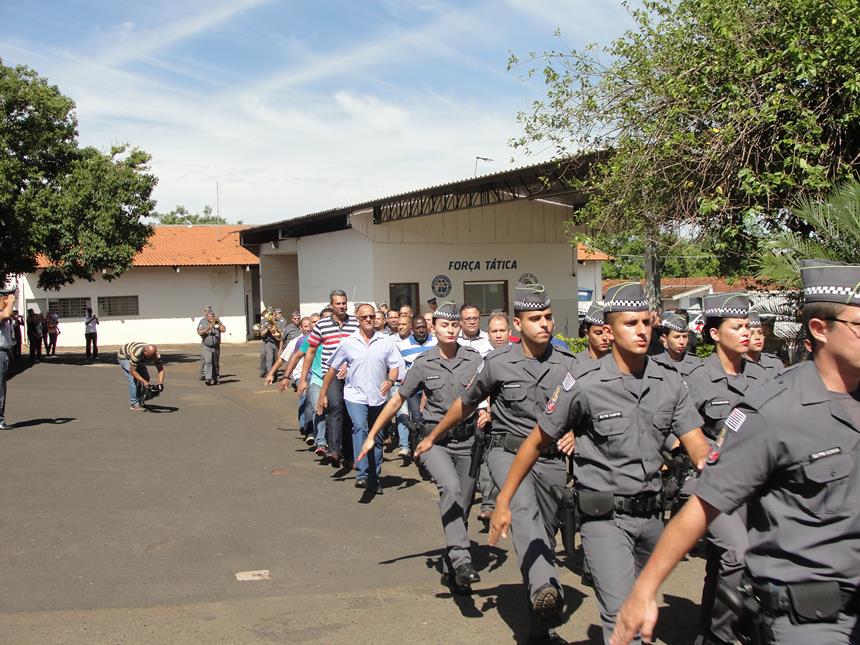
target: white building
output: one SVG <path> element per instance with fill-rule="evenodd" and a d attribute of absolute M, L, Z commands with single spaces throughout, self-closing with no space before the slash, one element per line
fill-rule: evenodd
<path fill-rule="evenodd" d="M 117 279 L 107 281 L 96 275 L 94 281 L 78 281 L 57 291 L 46 291 L 38 288 L 38 272 L 19 277 L 19 311 L 23 314 L 30 308 L 37 312 L 55 311 L 60 317 L 59 348 L 83 346 L 85 341 L 83 319 L 87 306 L 99 317 L 98 340 L 100 345 L 118 345 L 133 341 L 167 344 L 194 343 L 200 341 L 195 329 L 206 305 L 211 305 L 227 329 L 221 340 L 228 343 L 245 342 L 258 309 L 252 295 L 259 262 L 255 255 L 239 245 L 240 234 L 247 226 L 227 226 L 156 226 L 147 246 L 135 256 L 132 267 Z"/>
<path fill-rule="evenodd" d="M 511 314 L 516 285 L 521 281 L 541 282 L 551 297 L 559 334 L 576 335 L 578 324 L 578 299 L 589 300 L 602 289 L 601 261 L 608 257 L 570 244 L 568 223 L 574 211 L 584 203 L 584 195 L 569 189 L 569 177 L 583 165 L 582 160 L 561 165 L 551 163 L 485 176 L 251 228 L 242 232 L 242 244 L 254 250 L 260 258 L 260 291 L 262 303 L 300 309 L 305 316 L 327 304 L 330 289 L 343 288 L 351 302 L 387 303 L 393 307 L 408 303 L 425 312 L 427 298 L 477 304 L 485 314 L 499 308 Z"/>

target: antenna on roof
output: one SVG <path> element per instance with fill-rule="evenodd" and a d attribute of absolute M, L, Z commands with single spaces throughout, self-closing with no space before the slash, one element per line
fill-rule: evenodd
<path fill-rule="evenodd" d="M 495 160 L 493 159 L 481 156 L 476 156 L 475 158 L 475 162 L 474 175 L 472 176 L 477 176 L 477 169 L 478 161 L 480 161 L 492 163 Z"/>
<path fill-rule="evenodd" d="M 219 182 L 220 181 L 216 180 L 216 214 L 219 218 L 221 217 L 220 196 L 220 187 Z"/>

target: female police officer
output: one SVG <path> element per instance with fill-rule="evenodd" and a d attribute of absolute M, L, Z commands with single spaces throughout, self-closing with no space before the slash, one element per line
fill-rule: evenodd
<path fill-rule="evenodd" d="M 405 400 L 417 393 L 424 393 L 426 400 L 423 417 L 427 430 L 419 435 L 423 445 L 419 460 L 431 475 L 439 491 L 439 508 L 446 540 L 446 554 L 442 564 L 448 584 L 456 591 L 466 591 L 470 584 L 481 581 L 472 565 L 467 527 L 468 516 L 474 496 L 475 478 L 470 476 L 470 458 L 475 427 L 474 415 L 449 430 L 434 443 L 427 438 L 430 429 L 438 422 L 474 376 L 482 360 L 481 355 L 476 351 L 457 343 L 460 330 L 460 312 L 453 303 L 444 303 L 433 312 L 433 328 L 438 344 L 420 355 L 414 362 L 399 389 L 386 404 L 373 426 L 362 448 L 362 455 L 373 449 L 375 438 L 397 412 Z"/>
<path fill-rule="evenodd" d="M 691 371 L 686 379 L 694 405 L 704 419 L 703 432 L 711 440 L 716 456 L 726 431 L 726 420 L 733 408 L 752 390 L 770 380 L 767 373 L 760 365 L 744 359 L 749 349 L 750 334 L 749 315 L 749 299 L 744 293 L 707 295 L 702 302 L 706 320 L 702 336 L 704 343 L 716 345 L 714 353 L 699 366 Z M 732 626 L 733 616 L 729 610 L 716 600 L 716 589 L 719 578 L 730 584 L 739 583 L 749 542 L 745 522 L 747 509 L 741 508 L 736 513 L 722 516 L 711 525 L 708 537 L 710 549 L 702 598 L 699 628 L 700 642 L 715 643 L 734 642 Z"/>

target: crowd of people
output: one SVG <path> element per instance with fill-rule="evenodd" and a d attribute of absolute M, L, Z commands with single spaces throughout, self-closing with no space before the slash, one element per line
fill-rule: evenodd
<path fill-rule="evenodd" d="M 540 284 L 518 285 L 511 318 L 503 311 L 482 312 L 474 304 L 428 301 L 429 312 L 361 303 L 350 310 L 345 291 L 333 289 L 327 307 L 307 318 L 294 311 L 288 322 L 279 309 L 264 313 L 261 329 L 260 377 L 298 396 L 298 424 L 302 438 L 321 464 L 356 471 L 355 486 L 370 498 L 383 493 L 384 443 L 402 460 L 414 460 L 438 488 L 438 509 L 445 542 L 441 564 L 444 582 L 455 594 L 468 593 L 480 579 L 468 530 L 472 507 L 480 493 L 479 519 L 488 526 L 491 547 L 510 534 L 527 593 L 531 642 L 564 643 L 554 630 L 566 620 L 565 599 L 556 561 L 556 534 L 579 530 L 586 574 L 595 588 L 606 644 L 651 639 L 657 615 L 656 593 L 674 565 L 704 539 L 705 569 L 696 643 L 857 643 L 860 572 L 860 451 L 860 267 L 815 260 L 801 262 L 804 302 L 799 314 L 809 359 L 789 368 L 764 350 L 764 328 L 746 293 L 714 294 L 704 298 L 701 339 L 690 333 L 687 312 L 651 312 L 640 283 L 616 284 L 588 310 L 579 328 L 586 347 L 575 353 L 556 335 L 550 296 Z M 131 342 L 119 350 L 118 361 L 128 381 L 131 410 L 143 409 L 147 390 L 163 386 L 164 372 L 157 346 Z M 208 306 L 197 330 L 201 338 L 201 380 L 217 385 L 221 322 Z M 0 295 L 0 380 L 11 352 L 14 294 Z M 714 349 L 704 360 L 691 351 L 693 341 Z M 5 381 L 0 381 L 0 428 L 4 428 Z M 147 364 L 158 368 L 157 383 L 148 375 Z M 675 514 L 664 530 L 670 500 Z"/>
<path fill-rule="evenodd" d="M 587 348 L 574 354 L 554 333 L 551 298 L 539 284 L 518 287 L 512 320 L 503 312 L 480 312 L 476 306 L 431 302 L 428 314 L 361 303 L 350 314 L 345 292 L 333 290 L 329 306 L 313 316 L 294 320 L 295 332 L 265 373 L 266 380 L 299 396 L 299 428 L 321 464 L 356 469 L 355 485 L 371 495 L 382 494 L 384 440 L 404 459 L 414 459 L 435 484 L 444 539 L 443 582 L 456 593 L 468 593 L 480 579 L 467 529 L 472 507 L 480 495 L 479 518 L 488 523 L 490 546 L 510 534 L 528 594 L 531 642 L 564 642 L 554 630 L 565 620 L 565 599 L 555 560 L 557 532 L 568 522 L 577 522 L 586 571 L 596 590 L 605 642 L 623 643 L 651 636 L 656 616 L 655 593 L 673 565 L 702 539 L 706 565 L 696 643 L 735 643 L 741 636 L 755 643 L 856 642 L 857 585 L 860 580 L 860 510 L 848 503 L 858 491 L 860 351 L 860 268 L 819 261 L 803 267 L 806 303 L 802 311 L 810 360 L 790 369 L 764 350 L 763 324 L 746 294 L 714 294 L 703 299 L 705 323 L 700 340 L 689 331 L 686 311 L 652 313 L 639 283 L 615 286 L 585 314 L 580 331 Z M 689 467 L 672 494 L 668 464 L 681 454 Z M 664 530 L 669 494 L 686 502 Z M 693 341 L 711 345 L 713 352 L 704 360 L 691 351 Z M 826 426 L 825 437 L 815 439 L 811 427 Z M 747 601 L 731 602 L 747 589 Z"/>

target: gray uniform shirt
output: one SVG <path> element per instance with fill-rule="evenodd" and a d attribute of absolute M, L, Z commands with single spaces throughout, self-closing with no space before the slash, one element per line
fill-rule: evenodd
<path fill-rule="evenodd" d="M 216 347 L 220 345 L 221 332 L 218 326 L 215 324 L 206 336 L 201 337 L 202 343 L 204 346 L 211 347 Z M 198 323 L 198 334 L 200 334 L 206 330 L 209 325 L 209 321 L 205 318 Z"/>
<path fill-rule="evenodd" d="M 438 423 L 467 386 L 481 364 L 482 358 L 477 351 L 459 344 L 454 358 L 449 360 L 442 357 L 438 347 L 431 348 L 419 355 L 413 363 L 399 389 L 399 393 L 407 398 L 423 391 L 427 399 L 422 417 L 430 426 Z"/>
<path fill-rule="evenodd" d="M 737 376 L 728 376 L 720 363 L 718 355 L 714 353 L 703 361 L 702 365 L 692 370 L 685 381 L 689 387 L 694 405 L 704 419 L 703 432 L 712 440 L 717 438 L 730 412 L 749 392 L 767 382 L 769 378 L 767 371 L 758 364 L 742 360 L 743 371 Z"/>
<path fill-rule="evenodd" d="M 696 495 L 724 513 L 731 513 L 746 502 L 751 546 L 746 556 L 747 566 L 753 577 L 778 582 L 837 581 L 847 589 L 856 589 L 860 580 L 860 429 L 837 396 L 827 391 L 814 363 L 810 361 L 801 364 L 746 397 L 734 411 L 726 425 L 733 432 L 728 432 L 717 461 L 706 466 L 701 476 Z"/>
<path fill-rule="evenodd" d="M 574 474 L 577 488 L 630 496 L 646 492 L 659 492 L 662 486 L 660 472 L 663 461 L 661 449 L 670 433 L 680 437 L 700 426 L 702 421 L 691 403 L 688 390 L 677 371 L 664 367 L 648 357 L 642 379 L 621 374 L 611 353 L 590 364 L 582 362 L 573 379 L 568 379 L 556 388 L 538 419 L 538 423 L 544 432 L 556 439 L 571 429 L 577 437 L 574 455 Z"/>
<path fill-rule="evenodd" d="M 768 353 L 762 352 L 759 360 L 757 364 L 764 368 L 768 373 L 769 378 L 774 379 L 782 374 L 786 368 L 782 361 L 777 356 Z"/>
<path fill-rule="evenodd" d="M 686 377 L 695 369 L 704 363 L 701 358 L 687 351 L 680 361 L 674 361 L 667 351 L 663 352 L 652 356 L 653 360 L 663 365 L 671 367 L 678 371 L 682 378 L 686 381 Z"/>
<path fill-rule="evenodd" d="M 537 418 L 553 391 L 574 369 L 576 362 L 570 352 L 550 344 L 542 357 L 538 359 L 525 357 L 521 343 L 515 343 L 495 349 L 487 355 L 461 398 L 466 405 L 476 406 L 489 396 L 491 400 L 491 413 L 493 421 L 493 432 L 506 432 L 522 437 L 528 436 L 536 425 Z"/>

